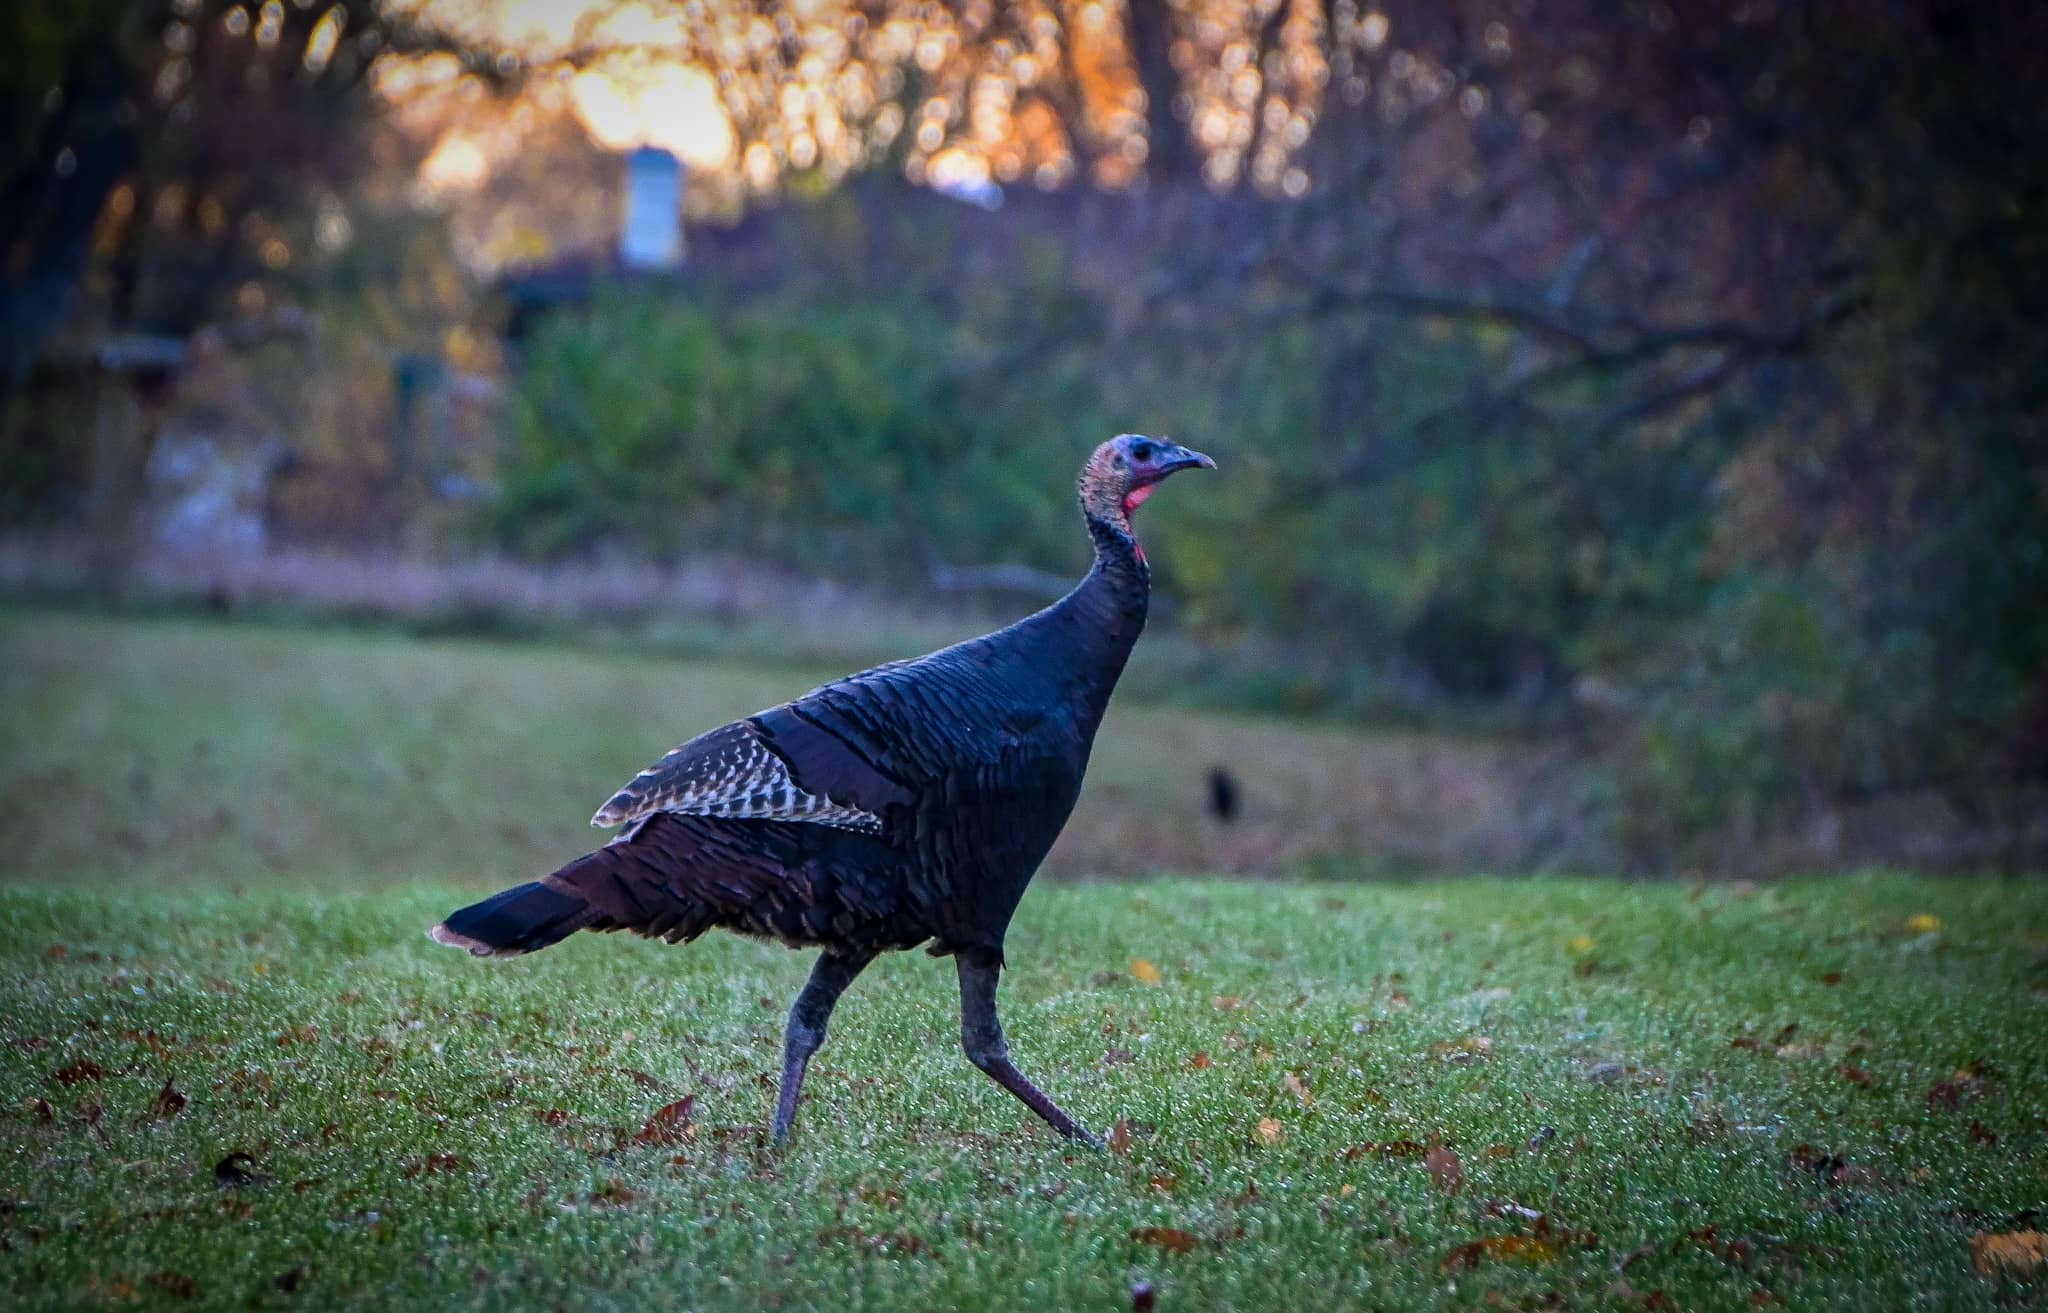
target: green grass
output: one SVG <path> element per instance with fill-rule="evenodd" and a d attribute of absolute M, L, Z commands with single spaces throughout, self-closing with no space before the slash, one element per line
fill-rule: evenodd
<path fill-rule="evenodd" d="M 29 888 L 0 891 L 0 1301 L 22 1309 L 123 1306 L 966 1309 L 1123 1309 L 1131 1282 L 1151 1280 L 1164 1310 L 1484 1307 L 2002 1309 L 2041 1301 L 2041 1280 L 1974 1274 L 1968 1237 L 2012 1225 L 2048 1193 L 2048 892 L 2039 885 L 1884 878 L 1746 888 L 1469 880 L 1397 887 L 1168 881 L 1043 887 L 1028 896 L 1012 934 L 1006 1016 L 1019 1063 L 1094 1127 L 1127 1120 L 1128 1151 L 1100 1156 L 1067 1148 L 959 1056 L 948 967 L 906 954 L 878 963 L 848 994 L 786 1151 L 762 1145 L 783 1011 L 806 969 L 799 955 L 718 935 L 685 949 L 583 935 L 532 959 L 483 964 L 427 943 L 421 930 L 463 894 L 447 889 L 337 895 Z M 645 1118 L 685 1094 L 696 1098 L 690 1135 L 670 1145 L 634 1143 Z M 1433 1145 L 1457 1155 L 1463 1188 L 1447 1191 L 1418 1154 Z M 252 1155 L 255 1182 L 217 1185 L 214 1166 L 235 1151 Z"/>
<path fill-rule="evenodd" d="M 1125 1151 L 1098 1157 L 1063 1145 L 959 1055 L 950 967 L 910 954 L 879 962 L 848 994 L 787 1150 L 762 1145 L 784 1015 L 806 957 L 717 935 L 685 949 L 583 935 L 532 959 L 484 964 L 427 943 L 423 928 L 478 890 L 522 879 L 584 848 L 595 802 L 672 742 L 833 674 L 379 634 L 14 612 L 0 615 L 0 1307 L 1123 1309 L 1135 1280 L 1158 1286 L 1161 1310 L 1518 1307 L 2018 1308 L 2044 1300 L 2044 1280 L 1975 1274 L 1970 1236 L 2025 1227 L 2048 1193 L 2048 885 L 1888 877 L 1750 887 L 1555 881 L 1040 884 L 1012 930 L 1005 1014 L 1019 1063 L 1093 1127 L 1126 1126 Z M 1057 867 L 1090 873 L 1279 868 L 1361 850 L 1427 864 L 1486 851 L 1523 760 L 1507 749 L 1118 705 Z M 1248 812 L 1230 828 L 1202 814 L 1202 770 L 1220 760 L 1240 772 Z M 674 1144 L 636 1141 L 650 1115 L 690 1096 L 694 1119 Z M 220 1185 L 215 1165 L 247 1153 L 256 1179 Z"/>
<path fill-rule="evenodd" d="M 593 845 L 587 818 L 617 786 L 684 738 L 798 694 L 842 670 L 637 657 L 538 646 L 249 624 L 0 611 L 0 875 L 47 880 L 383 886 L 426 878 L 488 886 L 546 871 Z M 1308 859 L 1370 852 L 1389 865 L 1457 870 L 1509 865 L 1523 842 L 1516 798 L 1534 750 L 1402 733 L 1368 733 L 1130 703 L 1120 697 L 1101 733 L 1085 796 L 1050 864 L 1060 873 L 1276 870 Z M 1225 827 L 1206 814 L 1206 770 L 1227 763 L 1243 783 L 1243 816 Z"/>

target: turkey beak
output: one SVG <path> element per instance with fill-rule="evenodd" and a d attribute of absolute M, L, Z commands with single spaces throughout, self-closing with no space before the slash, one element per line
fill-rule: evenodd
<path fill-rule="evenodd" d="M 1216 469 L 1215 461 L 1205 454 L 1176 445 L 1160 463 L 1160 472 L 1162 476 L 1190 468 Z"/>

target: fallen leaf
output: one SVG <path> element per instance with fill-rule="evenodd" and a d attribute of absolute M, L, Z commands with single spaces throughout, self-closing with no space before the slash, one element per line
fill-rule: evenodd
<path fill-rule="evenodd" d="M 199 1294 L 198 1282 L 189 1275 L 174 1271 L 162 1271 L 147 1277 L 147 1284 L 168 1296 L 179 1299 L 193 1299 Z"/>
<path fill-rule="evenodd" d="M 1993 1146 L 1999 1143 L 1999 1136 L 1980 1120 L 1973 1119 L 1967 1130 L 1967 1136 L 1972 1143 Z"/>
<path fill-rule="evenodd" d="M 105 1072 L 99 1065 L 89 1060 L 82 1059 L 52 1072 L 52 1078 L 66 1087 L 86 1081 L 98 1082 L 104 1078 Z"/>
<path fill-rule="evenodd" d="M 1566 947 L 1568 952 L 1576 956 L 1584 955 L 1591 952 L 1595 945 L 1595 941 L 1589 936 L 1581 934 L 1574 936 L 1567 941 Z"/>
<path fill-rule="evenodd" d="M 408 1159 L 402 1167 L 401 1174 L 407 1178 L 432 1175 L 439 1173 L 450 1174 L 460 1173 L 466 1165 L 459 1155 L 446 1152 L 434 1152 L 419 1158 Z"/>
<path fill-rule="evenodd" d="M 1557 1256 L 1556 1247 L 1541 1237 L 1506 1235 L 1488 1237 L 1459 1246 L 1448 1253 L 1439 1263 L 1440 1270 L 1453 1271 L 1475 1267 L 1483 1260 L 1489 1259 L 1539 1263 L 1553 1261 Z"/>
<path fill-rule="evenodd" d="M 187 1096 L 175 1089 L 171 1080 L 168 1076 L 153 1102 L 152 1109 L 156 1116 L 163 1117 L 173 1116 L 184 1109 L 188 1102 Z"/>
<path fill-rule="evenodd" d="M 638 1198 L 636 1192 L 619 1180 L 613 1178 L 601 1189 L 590 1194 L 590 1203 L 602 1205 L 623 1205 L 631 1203 Z"/>
<path fill-rule="evenodd" d="M 1132 1131 L 1128 1118 L 1120 1117 L 1114 1124 L 1107 1140 L 1107 1145 L 1111 1152 L 1119 1154 L 1129 1153 L 1132 1140 Z"/>
<path fill-rule="evenodd" d="M 1187 1231 L 1171 1227 L 1150 1226 L 1133 1229 L 1130 1234 L 1132 1240 L 1139 1243 L 1153 1245 L 1172 1253 L 1181 1254 L 1192 1252 L 1200 1245 L 1198 1237 Z"/>
<path fill-rule="evenodd" d="M 1213 1066 L 1213 1060 L 1207 1051 L 1197 1051 L 1188 1061 L 1187 1066 L 1192 1070 L 1206 1070 Z"/>
<path fill-rule="evenodd" d="M 1844 1079 L 1858 1085 L 1867 1087 L 1874 1084 L 1874 1077 L 1865 1069 L 1853 1063 L 1845 1063 L 1839 1069 L 1839 1075 Z"/>
<path fill-rule="evenodd" d="M 1283 1076 L 1286 1087 L 1296 1098 L 1303 1107 L 1307 1108 L 1313 1106 L 1313 1098 L 1299 1072 L 1289 1071 Z"/>
<path fill-rule="evenodd" d="M 1831 987 L 1841 985 L 1845 975 L 1840 971 L 1828 971 L 1821 976 L 1820 980 L 1823 985 Z"/>
<path fill-rule="evenodd" d="M 1907 918 L 1903 926 L 1908 932 L 1916 935 L 1938 933 L 1943 929 L 1943 923 L 1939 917 L 1924 912 Z"/>
<path fill-rule="evenodd" d="M 1163 980 L 1162 972 L 1153 962 L 1143 958 L 1134 958 L 1131 963 L 1129 970 L 1132 977 L 1147 985 L 1160 985 Z"/>
<path fill-rule="evenodd" d="M 1456 1193 L 1462 1186 L 1464 1179 L 1462 1164 L 1455 1152 L 1440 1146 L 1429 1149 L 1423 1156 L 1424 1166 L 1437 1186 L 1447 1193 Z"/>
<path fill-rule="evenodd" d="M 1257 1123 L 1256 1132 L 1259 1140 L 1266 1147 L 1276 1147 L 1284 1138 L 1285 1128 L 1279 1120 L 1272 1118 L 1263 1118 Z"/>
<path fill-rule="evenodd" d="M 565 1110 L 557 1108 L 537 1110 L 535 1115 L 542 1123 L 551 1126 L 560 1126 L 566 1124 L 569 1119 L 569 1115 Z"/>
<path fill-rule="evenodd" d="M 643 1088 L 660 1089 L 662 1085 L 661 1081 L 647 1072 L 635 1069 L 622 1067 L 618 1070 Z"/>
<path fill-rule="evenodd" d="M 1980 1274 L 1990 1275 L 2002 1270 L 2021 1275 L 2033 1273 L 2048 1262 L 2048 1236 L 2039 1231 L 1999 1233 L 1978 1232 L 1970 1238 L 1972 1267 Z"/>

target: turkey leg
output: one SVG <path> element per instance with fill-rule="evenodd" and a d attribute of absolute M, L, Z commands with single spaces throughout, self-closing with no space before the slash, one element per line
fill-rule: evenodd
<path fill-rule="evenodd" d="M 975 964 L 964 955 L 957 958 L 962 1004 L 962 1040 L 968 1059 L 1064 1136 L 1086 1143 L 1099 1150 L 1104 1147 L 1100 1139 L 1076 1123 L 1012 1065 L 994 1002 L 1001 968 L 995 964 Z"/>
<path fill-rule="evenodd" d="M 830 1016 L 841 994 L 872 959 L 868 957 L 848 957 L 827 951 L 818 958 L 806 985 L 791 1008 L 788 1020 L 783 1066 L 773 1129 L 774 1141 L 784 1141 L 791 1129 L 797 1104 L 810 1059 L 825 1040 Z"/>

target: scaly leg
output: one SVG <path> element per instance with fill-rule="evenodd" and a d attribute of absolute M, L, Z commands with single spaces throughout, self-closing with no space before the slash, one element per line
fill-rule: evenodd
<path fill-rule="evenodd" d="M 783 1141 L 790 1131 L 810 1059 L 825 1040 L 830 1016 L 841 994 L 872 959 L 868 957 L 846 957 L 827 951 L 817 959 L 810 977 L 789 1013 L 784 1059 L 773 1131 L 774 1141 Z"/>
<path fill-rule="evenodd" d="M 1073 1120 L 1011 1064 L 994 1001 L 1001 967 L 993 963 L 976 964 L 963 955 L 957 958 L 962 1005 L 962 1044 L 970 1060 L 1063 1135 L 1102 1150 L 1102 1141 Z"/>

